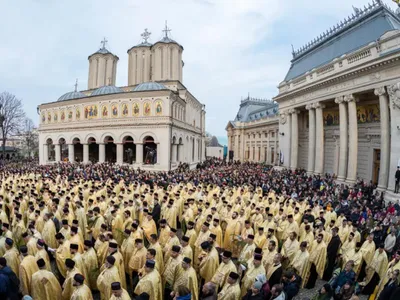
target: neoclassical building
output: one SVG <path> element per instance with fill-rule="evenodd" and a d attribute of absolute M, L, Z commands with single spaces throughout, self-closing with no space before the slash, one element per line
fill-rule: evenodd
<path fill-rule="evenodd" d="M 263 162 L 267 164 L 274 165 L 278 164 L 279 139 L 278 138 L 279 125 L 278 104 L 273 101 L 269 100 L 254 98 L 249 96 L 241 101 L 239 110 L 234 120 L 228 122 L 226 128 L 228 139 L 228 159 L 235 160 L 257 162 Z"/>
<path fill-rule="evenodd" d="M 63 95 L 56 101 L 39 105 L 40 123 L 39 129 L 40 163 L 46 164 L 64 161 L 79 161 L 85 163 L 114 162 L 120 165 L 127 164 L 144 169 L 159 170 L 168 170 L 176 168 L 180 161 L 194 166 L 205 157 L 205 106 L 196 99 L 182 83 L 182 57 L 183 47 L 168 36 L 169 30 L 166 26 L 164 37 L 153 45 L 147 41 L 150 34 L 147 30 L 142 34 L 143 42 L 129 49 L 128 86 L 115 87 L 118 57 L 107 49 L 105 39 L 99 50 L 88 57 L 89 63 L 88 89 L 83 91 L 74 90 Z"/>
<path fill-rule="evenodd" d="M 338 181 L 353 184 L 358 178 L 377 183 L 379 190 L 385 191 L 387 199 L 394 199 L 395 173 L 400 157 L 400 17 L 398 12 L 394 12 L 380 1 L 375 1 L 364 8 L 354 8 L 354 13 L 297 51 L 293 51 L 291 66 L 283 82 L 279 83 L 279 94 L 274 99 L 279 105 L 280 120 L 279 125 L 279 144 L 282 155 L 283 165 L 289 168 L 304 168 L 311 174 L 331 173 L 338 175 Z"/>

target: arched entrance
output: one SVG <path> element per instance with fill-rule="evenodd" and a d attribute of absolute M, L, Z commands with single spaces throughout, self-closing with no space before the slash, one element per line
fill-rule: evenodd
<path fill-rule="evenodd" d="M 47 153 L 45 153 L 45 160 L 50 161 L 55 161 L 55 146 L 51 138 L 48 138 L 46 142 L 47 148 Z"/>
<path fill-rule="evenodd" d="M 74 147 L 74 160 L 77 162 L 82 162 L 83 160 L 83 145 L 81 143 L 79 138 L 74 138 L 72 142 Z"/>
<path fill-rule="evenodd" d="M 89 157 L 89 161 L 93 163 L 97 163 L 99 160 L 99 146 L 97 143 L 95 138 L 94 137 L 90 137 L 88 140 L 88 147 Z"/>
<path fill-rule="evenodd" d="M 182 162 L 183 160 L 183 141 L 182 137 L 180 137 L 178 142 L 177 149 L 177 161 Z"/>
<path fill-rule="evenodd" d="M 124 163 L 133 164 L 136 160 L 136 144 L 135 146 L 133 137 L 129 136 L 125 136 L 122 141 L 123 143 L 123 149 L 124 153 L 123 160 Z"/>
<path fill-rule="evenodd" d="M 116 161 L 116 143 L 115 145 L 114 140 L 111 136 L 107 136 L 104 140 L 105 146 L 105 160 L 106 162 L 115 163 Z"/>
<path fill-rule="evenodd" d="M 59 140 L 60 154 L 60 160 L 61 162 L 66 161 L 68 161 L 68 146 L 64 138 L 60 138 Z"/>
<path fill-rule="evenodd" d="M 143 150 L 144 164 L 153 164 L 157 163 L 157 146 L 154 142 L 154 138 L 150 136 L 146 136 L 143 140 Z"/>

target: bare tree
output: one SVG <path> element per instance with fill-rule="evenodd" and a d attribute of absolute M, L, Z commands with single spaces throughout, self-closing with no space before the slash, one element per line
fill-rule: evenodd
<path fill-rule="evenodd" d="M 38 134 L 37 129 L 34 124 L 32 120 L 29 118 L 25 118 L 23 125 L 23 127 L 20 133 L 20 137 L 22 138 L 22 143 L 23 149 L 22 149 L 25 155 L 30 159 L 33 152 L 34 156 L 38 151 Z"/>
<path fill-rule="evenodd" d="M 24 123 L 25 113 L 24 113 L 21 100 L 14 95 L 7 92 L 0 93 L 0 129 L 1 133 L 3 158 L 5 157 L 6 142 L 10 135 L 19 133 L 20 130 Z"/>

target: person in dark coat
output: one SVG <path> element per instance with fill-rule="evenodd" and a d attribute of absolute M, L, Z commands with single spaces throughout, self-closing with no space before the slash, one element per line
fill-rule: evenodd
<path fill-rule="evenodd" d="M 335 228 L 332 228 L 332 237 L 327 247 L 327 266 L 324 273 L 323 278 L 323 280 L 329 281 L 331 279 L 335 265 L 338 251 L 341 244 L 341 241 L 339 236 L 338 235 L 338 231 L 339 231 L 337 227 L 333 227 Z"/>
<path fill-rule="evenodd" d="M 7 267 L 7 262 L 5 258 L 4 257 L 0 257 L 0 299 L 14 300 L 18 300 L 21 298 L 18 294 L 20 281 L 19 280 L 17 276 L 11 269 L 8 265 Z"/>
<path fill-rule="evenodd" d="M 264 300 L 265 298 L 262 292 L 261 293 L 262 287 L 262 283 L 258 281 L 255 281 L 251 288 L 247 293 L 242 299 L 243 300 Z"/>
<path fill-rule="evenodd" d="M 158 196 L 158 195 L 156 192 L 154 195 L 154 206 L 152 212 L 153 219 L 156 224 L 157 228 L 159 227 L 159 222 L 161 214 L 161 207 L 159 203 Z"/>
<path fill-rule="evenodd" d="M 294 298 L 298 293 L 300 289 L 302 280 L 301 277 L 296 274 L 293 271 L 289 270 L 283 274 L 283 278 L 282 279 L 284 292 L 285 292 L 287 297 L 286 300 L 290 300 Z"/>
<path fill-rule="evenodd" d="M 280 253 L 276 253 L 273 260 L 273 265 L 270 267 L 274 270 L 268 280 L 270 287 L 275 285 L 276 284 L 280 284 L 281 282 L 283 271 L 283 269 L 281 265 L 282 256 Z"/>
<path fill-rule="evenodd" d="M 380 294 L 378 300 L 388 300 L 393 295 L 395 291 L 398 286 L 398 278 L 400 271 L 396 269 L 397 270 L 394 270 L 390 279 L 386 284 Z"/>

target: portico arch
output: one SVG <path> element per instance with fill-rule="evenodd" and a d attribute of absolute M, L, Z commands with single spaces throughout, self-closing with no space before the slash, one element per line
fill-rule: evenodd
<path fill-rule="evenodd" d="M 65 138 L 60 138 L 58 141 L 58 142 L 60 149 L 60 161 L 67 161 L 68 159 L 69 150 L 68 152 L 68 146 L 66 142 Z"/>
<path fill-rule="evenodd" d="M 55 159 L 55 146 L 52 139 L 50 138 L 46 139 L 45 150 L 47 146 L 47 151 L 45 151 L 45 160 L 48 161 L 54 161 Z"/>
<path fill-rule="evenodd" d="M 124 163 L 133 164 L 136 160 L 136 146 L 134 143 L 134 139 L 131 135 L 127 135 L 122 138 L 123 149 L 124 153 L 123 161 Z"/>
<path fill-rule="evenodd" d="M 143 150 L 144 164 L 153 164 L 157 163 L 157 145 L 155 142 L 154 138 L 151 136 L 145 136 L 142 141 L 143 143 Z"/>
<path fill-rule="evenodd" d="M 108 135 L 104 137 L 103 141 L 105 145 L 105 159 L 107 162 L 114 163 L 116 162 L 116 155 L 117 157 L 116 150 L 116 144 L 114 143 L 114 139 L 112 136 Z"/>
<path fill-rule="evenodd" d="M 83 146 L 81 143 L 80 139 L 77 137 L 75 137 L 72 141 L 72 143 L 74 151 L 74 160 L 77 162 L 82 162 L 83 160 Z"/>
<path fill-rule="evenodd" d="M 90 162 L 95 163 L 99 161 L 99 145 L 98 145 L 95 137 L 91 136 L 92 137 L 88 137 L 86 141 L 88 145 L 88 156 Z"/>

